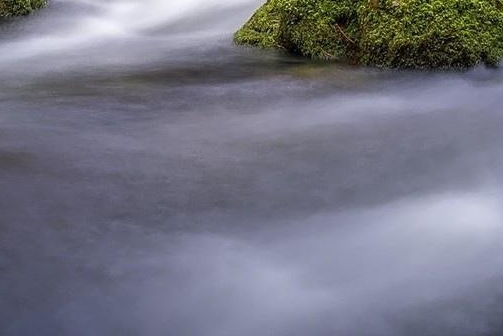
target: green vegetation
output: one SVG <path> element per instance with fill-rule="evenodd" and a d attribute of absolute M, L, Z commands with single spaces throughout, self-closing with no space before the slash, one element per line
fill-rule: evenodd
<path fill-rule="evenodd" d="M 279 48 L 293 53 L 318 59 L 345 60 L 351 63 L 388 68 L 468 68 L 481 62 L 494 67 L 503 57 L 503 0 L 268 0 L 235 35 L 235 40 L 238 44 L 268 48 Z"/>
<path fill-rule="evenodd" d="M 7 17 L 26 15 L 37 9 L 44 7 L 47 3 L 47 0 L 0 0 L 0 18 L 9 18 Z"/>

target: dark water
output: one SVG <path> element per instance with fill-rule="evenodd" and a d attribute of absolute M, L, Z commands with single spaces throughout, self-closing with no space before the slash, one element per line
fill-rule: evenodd
<path fill-rule="evenodd" d="M 0 24 L 0 335 L 499 335 L 503 334 L 503 214 L 501 189 L 503 176 L 503 71 L 479 68 L 466 73 L 409 73 L 356 68 L 335 64 L 321 64 L 276 53 L 233 47 L 230 35 L 260 2 L 256 1 L 114 1 L 54 0 L 49 8 L 29 18 Z"/>

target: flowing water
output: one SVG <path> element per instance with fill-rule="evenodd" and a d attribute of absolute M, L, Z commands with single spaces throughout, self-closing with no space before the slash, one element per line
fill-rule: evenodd
<path fill-rule="evenodd" d="M 503 331 L 503 145 L 503 71 L 479 68 L 463 73 L 396 72 L 318 63 L 277 53 L 232 46 L 232 32 L 260 5 L 260 0 L 52 0 L 49 7 L 29 17 L 0 24 L 0 335 L 287 335 L 501 335 Z"/>

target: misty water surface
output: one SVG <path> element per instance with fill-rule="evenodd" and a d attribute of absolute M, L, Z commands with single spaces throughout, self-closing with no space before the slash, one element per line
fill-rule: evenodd
<path fill-rule="evenodd" d="M 314 62 L 277 53 L 232 46 L 232 33 L 261 2 L 257 0 L 121 0 L 52 0 L 50 7 L 30 17 L 0 24 L 0 335 L 203 335 L 207 336 L 286 335 L 501 335 L 503 331 L 503 215 L 501 187 L 503 179 L 503 71 L 480 68 L 464 73 L 437 73 L 382 71 Z"/>

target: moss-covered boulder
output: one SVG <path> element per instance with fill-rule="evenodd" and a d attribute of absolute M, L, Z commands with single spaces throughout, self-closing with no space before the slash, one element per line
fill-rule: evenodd
<path fill-rule="evenodd" d="M 0 0 L 0 18 L 9 18 L 7 17 L 26 15 L 37 9 L 44 7 L 47 3 L 47 0 Z"/>
<path fill-rule="evenodd" d="M 497 65 L 503 56 L 503 0 L 268 0 L 234 36 L 237 44 L 282 49 L 300 55 L 321 59 L 347 60 L 351 63 L 381 67 L 402 68 L 466 68 L 482 63 L 492 66 Z"/>

